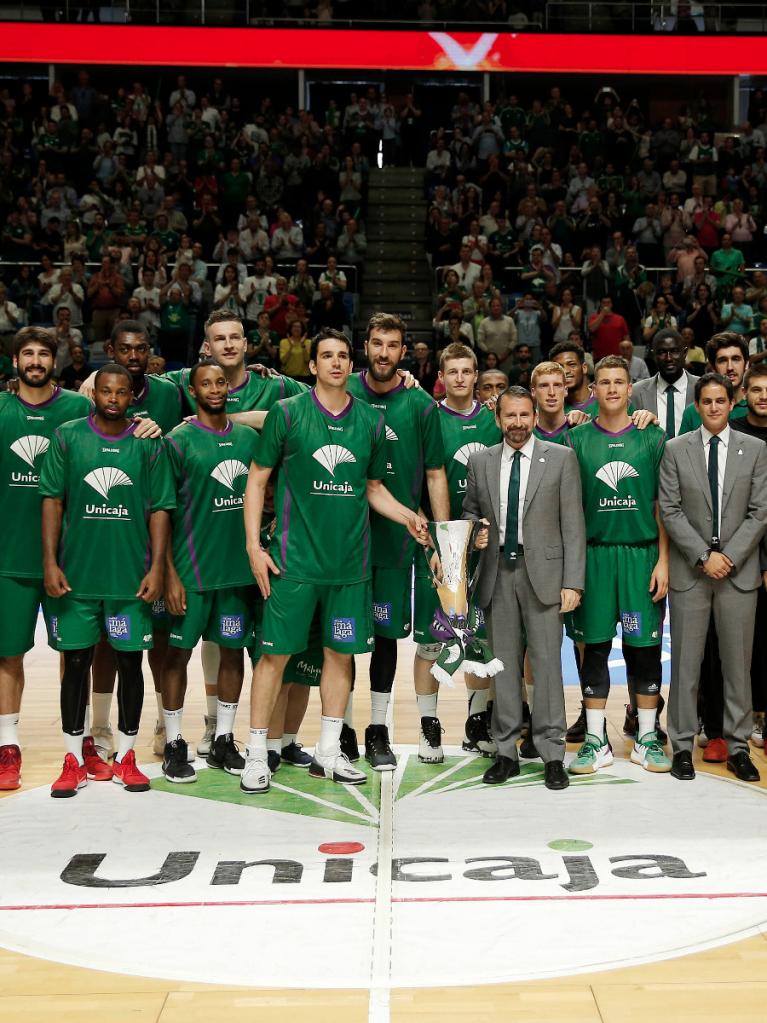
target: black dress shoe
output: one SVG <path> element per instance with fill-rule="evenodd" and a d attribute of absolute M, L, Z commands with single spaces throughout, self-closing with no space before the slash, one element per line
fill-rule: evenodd
<path fill-rule="evenodd" d="M 559 790 L 567 788 L 570 784 L 568 775 L 565 771 L 561 761 L 550 761 L 545 764 L 544 775 L 544 783 L 546 788 L 553 790 Z"/>
<path fill-rule="evenodd" d="M 671 775 L 679 780 L 694 780 L 696 772 L 693 765 L 691 752 L 686 750 L 675 753 L 672 760 Z"/>
<path fill-rule="evenodd" d="M 529 760 L 540 759 L 540 756 L 529 733 L 521 742 L 519 748 L 519 758 L 525 760 Z"/>
<path fill-rule="evenodd" d="M 760 778 L 759 772 L 751 760 L 747 752 L 741 750 L 729 756 L 727 762 L 727 769 L 735 774 L 738 779 L 747 782 L 758 782 Z"/>
<path fill-rule="evenodd" d="M 519 775 L 520 769 L 518 760 L 498 754 L 494 763 L 483 775 L 483 782 L 487 784 L 501 784 L 510 778 Z"/>

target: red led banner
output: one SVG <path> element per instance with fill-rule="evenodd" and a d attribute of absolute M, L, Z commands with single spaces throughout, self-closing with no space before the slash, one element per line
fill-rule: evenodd
<path fill-rule="evenodd" d="M 141 66 L 342 69 L 556 73 L 706 75 L 767 74 L 767 37 L 741 36 L 718 37 L 663 34 L 648 36 L 556 35 L 501 33 L 308 29 L 190 28 L 132 26 L 7 23 L 0 25 L 0 62 Z"/>

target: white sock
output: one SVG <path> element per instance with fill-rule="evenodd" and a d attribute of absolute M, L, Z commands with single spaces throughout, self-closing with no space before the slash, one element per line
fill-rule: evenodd
<path fill-rule="evenodd" d="M 206 715 L 210 722 L 215 722 L 217 717 L 218 699 L 216 694 L 206 694 L 206 708 L 207 706 Z"/>
<path fill-rule="evenodd" d="M 348 727 L 352 728 L 354 727 L 353 720 L 353 708 L 354 692 L 350 691 L 344 716 L 344 722 Z"/>
<path fill-rule="evenodd" d="M 92 715 L 92 727 L 95 729 L 103 729 L 109 727 L 112 698 L 112 693 L 103 693 L 93 692 L 91 697 Z"/>
<path fill-rule="evenodd" d="M 376 725 L 385 725 L 387 713 L 391 697 L 391 693 L 371 691 L 371 724 Z"/>
<path fill-rule="evenodd" d="M 594 710 L 586 708 L 586 732 L 600 739 L 600 743 L 603 742 L 605 723 L 605 713 L 604 709 Z"/>
<path fill-rule="evenodd" d="M 84 761 L 82 749 L 83 735 L 74 736 L 64 732 L 64 743 L 66 753 L 74 755 L 80 766 L 84 766 Z"/>
<path fill-rule="evenodd" d="M 9 745 L 19 745 L 18 732 L 18 727 L 19 713 L 0 715 L 0 746 Z"/>
<path fill-rule="evenodd" d="M 155 694 L 157 706 L 157 719 L 159 723 L 163 723 L 163 712 L 162 693 L 156 690 Z"/>
<path fill-rule="evenodd" d="M 177 737 L 183 735 L 182 727 L 183 707 L 176 710 L 170 710 L 162 709 L 162 718 L 166 732 L 166 742 L 173 742 Z"/>
<path fill-rule="evenodd" d="M 118 735 L 116 759 L 118 763 L 122 762 L 124 756 L 134 748 L 136 737 L 135 735 L 128 735 L 118 730 Z"/>
<path fill-rule="evenodd" d="M 477 690 L 467 690 L 468 702 L 468 712 L 469 716 L 479 713 L 484 713 L 487 709 L 489 695 L 490 689 L 488 688 Z"/>
<path fill-rule="evenodd" d="M 527 697 L 527 701 L 530 712 L 532 717 L 534 702 L 534 684 L 530 682 L 526 682 Z"/>
<path fill-rule="evenodd" d="M 277 753 L 278 755 L 281 754 L 282 746 L 282 737 L 273 739 L 271 738 L 267 738 L 267 749 L 268 751 Z"/>
<path fill-rule="evenodd" d="M 337 756 L 340 752 L 340 736 L 343 723 L 343 719 L 339 718 L 327 717 L 323 715 L 321 718 L 321 728 L 320 737 L 316 747 L 316 754 L 321 757 L 330 757 Z"/>
<path fill-rule="evenodd" d="M 419 717 L 431 717 L 433 718 L 437 716 L 437 705 L 438 693 L 424 695 L 416 694 Z"/>
<path fill-rule="evenodd" d="M 237 701 L 233 703 L 223 702 L 217 699 L 217 708 L 215 717 L 216 725 L 215 738 L 234 732 L 234 723 L 238 705 Z"/>
<path fill-rule="evenodd" d="M 281 749 L 285 749 L 286 747 L 296 742 L 297 733 L 284 733 L 281 740 Z"/>
<path fill-rule="evenodd" d="M 249 735 L 249 742 L 246 753 L 248 759 L 257 759 L 267 761 L 267 752 L 268 728 L 250 728 Z"/>
<path fill-rule="evenodd" d="M 638 720 L 638 739 L 650 732 L 654 732 L 656 725 L 656 708 L 650 709 L 637 708 Z"/>

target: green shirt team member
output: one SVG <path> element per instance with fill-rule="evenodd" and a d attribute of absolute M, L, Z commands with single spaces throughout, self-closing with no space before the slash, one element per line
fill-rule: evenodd
<path fill-rule="evenodd" d="M 365 345 L 368 368 L 349 380 L 349 392 L 383 414 L 386 434 L 386 484 L 392 495 L 413 512 L 418 509 L 425 480 L 434 519 L 445 520 L 449 517 L 448 492 L 437 407 L 431 397 L 416 387 L 408 390 L 397 371 L 405 352 L 405 325 L 398 316 L 378 312 L 369 320 Z M 371 702 L 371 723 L 365 731 L 365 757 L 376 770 L 394 770 L 396 759 L 391 749 L 386 720 L 397 663 L 397 639 L 409 635 L 411 627 L 411 590 L 415 545 L 407 530 L 398 522 L 372 514 L 373 607 L 375 642 L 370 664 Z M 349 734 L 352 719 L 350 704 L 346 712 L 345 747 L 352 757 L 357 756 L 356 735 Z"/>
<path fill-rule="evenodd" d="M 43 565 L 49 628 L 65 658 L 61 689 L 61 710 L 66 752 L 62 774 L 52 786 L 52 796 L 72 796 L 87 782 L 82 749 L 89 672 L 94 649 L 103 627 L 117 658 L 119 717 L 118 747 L 113 764 L 114 779 L 130 791 L 145 791 L 150 785 L 136 764 L 133 748 L 139 725 L 143 698 L 142 651 L 152 646 L 151 604 L 162 593 L 169 515 L 176 502 L 162 442 L 136 440 L 137 424 L 126 418 L 132 397 L 131 376 L 125 368 L 109 363 L 95 375 L 95 413 L 57 428 L 41 469 Z"/>
<path fill-rule="evenodd" d="M 235 747 L 233 729 L 243 678 L 243 651 L 252 638 L 255 591 L 245 544 L 243 501 L 249 466 L 256 458 L 259 439 L 255 430 L 230 422 L 226 414 L 227 382 L 223 369 L 210 359 L 191 368 L 188 383 L 198 408 L 197 416 L 179 425 L 164 440 L 176 491 L 176 507 L 172 517 L 172 545 L 168 552 L 165 597 L 171 618 L 168 649 L 163 670 L 163 719 L 167 740 L 163 755 L 163 774 L 172 782 L 194 782 L 197 775 L 187 759 L 187 745 L 183 738 L 182 719 L 189 657 L 200 638 L 215 643 L 220 651 L 216 721 L 216 733 L 207 761 L 209 766 L 239 775 L 245 762 Z"/>
<path fill-rule="evenodd" d="M 383 417 L 347 392 L 352 356 L 351 343 L 342 333 L 325 328 L 312 341 L 310 372 L 318 379 L 312 392 L 279 402 L 267 416 L 256 461 L 251 468 L 245 496 L 245 524 L 251 567 L 265 601 L 260 656 L 253 675 L 250 742 L 240 788 L 251 793 L 268 791 L 270 780 L 267 756 L 267 730 L 289 657 L 306 649 L 315 612 L 319 607 L 324 659 L 320 687 L 323 714 L 320 738 L 309 770 L 312 775 L 350 784 L 364 783 L 366 775 L 352 766 L 340 748 L 341 727 L 351 685 L 351 655 L 369 650 L 373 644 L 371 577 L 371 531 L 368 505 L 379 514 L 406 525 L 413 536 L 426 542 L 426 522 L 394 498 L 382 483 L 386 477 L 386 453 Z M 261 548 L 260 537 L 266 488 L 273 469 L 278 469 L 275 500 L 276 527 L 268 552 Z"/>
<path fill-rule="evenodd" d="M 729 378 L 732 382 L 735 396 L 735 402 L 729 417 L 730 421 L 747 417 L 748 407 L 744 394 L 743 381 L 749 362 L 748 342 L 740 335 L 731 330 L 714 335 L 709 341 L 706 347 L 707 360 L 713 371 Z M 679 431 L 680 435 L 691 432 L 699 427 L 702 421 L 694 402 L 685 409 Z"/>
<path fill-rule="evenodd" d="M 449 499 L 449 519 L 461 519 L 467 479 L 467 466 L 469 455 L 500 442 L 501 433 L 493 413 L 473 396 L 478 376 L 476 357 L 472 349 L 460 343 L 452 343 L 445 348 L 440 359 L 439 379 L 444 383 L 446 396 L 437 406 Z M 437 715 L 438 683 L 429 669 L 442 650 L 443 643 L 435 638 L 432 628 L 435 613 L 440 606 L 425 557 L 420 551 L 416 551 L 415 573 L 414 638 L 418 643 L 414 666 L 414 678 L 421 725 L 418 757 L 424 763 L 440 763 L 444 758 L 441 742 L 441 725 Z M 496 751 L 489 733 L 487 707 L 490 681 L 465 672 L 469 703 L 462 748 L 490 756 Z"/>
<path fill-rule="evenodd" d="M 3 542 L 0 546 L 0 740 L 0 790 L 12 790 L 20 787 L 21 756 L 18 733 L 18 721 L 24 682 L 23 657 L 33 646 L 38 610 L 45 598 L 42 580 L 41 519 L 39 490 L 40 467 L 54 430 L 67 421 L 88 415 L 90 402 L 78 393 L 59 389 L 52 381 L 57 346 L 48 330 L 36 327 L 26 327 L 19 331 L 14 341 L 13 362 L 19 377 L 19 393 L 0 392 L 0 520 L 3 524 Z M 91 742 L 88 749 L 88 763 L 90 767 L 98 758 Z"/>
<path fill-rule="evenodd" d="M 566 443 L 575 450 L 580 467 L 587 538 L 586 584 L 582 602 L 573 615 L 573 636 L 585 645 L 581 674 L 586 720 L 586 738 L 570 768 L 571 773 L 590 774 L 613 761 L 605 729 L 605 707 L 610 685 L 608 660 L 617 621 L 621 624 L 626 673 L 634 678 L 638 712 L 638 733 L 630 758 L 650 772 L 669 772 L 671 764 L 658 741 L 655 726 L 661 682 L 661 627 L 660 604 L 668 589 L 668 539 L 658 516 L 657 493 L 659 470 L 666 434 L 655 425 L 639 431 L 627 413 L 631 387 L 628 364 L 619 356 L 607 356 L 595 366 L 595 393 L 598 404 L 598 418 L 569 432 Z"/>

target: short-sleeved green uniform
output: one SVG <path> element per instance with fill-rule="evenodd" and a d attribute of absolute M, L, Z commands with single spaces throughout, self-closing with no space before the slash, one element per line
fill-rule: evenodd
<path fill-rule="evenodd" d="M 156 422 L 164 434 L 168 433 L 182 421 L 182 403 L 179 388 L 170 381 L 155 375 L 147 375 L 144 379 L 144 385 L 139 395 L 133 399 L 126 414 L 127 418 L 149 418 Z"/>
<path fill-rule="evenodd" d="M 313 391 L 280 402 L 268 413 L 260 439 L 257 465 L 279 469 L 275 492 L 275 529 L 269 551 L 281 574 L 271 579 L 271 594 L 265 603 L 261 653 L 293 654 L 305 651 L 315 608 L 320 605 L 323 645 L 340 653 L 363 653 L 373 647 L 370 524 L 366 481 L 386 479 L 386 454 L 383 417 L 351 394 L 344 410 L 336 416 L 323 407 Z"/>
<path fill-rule="evenodd" d="M 685 434 L 693 431 L 702 425 L 702 420 L 693 402 L 685 408 L 679 430 L 679 435 Z M 734 405 L 729 417 L 729 421 L 744 418 L 748 415 L 748 406 L 745 399 L 742 399 Z"/>
<path fill-rule="evenodd" d="M 450 504 L 450 519 L 461 519 L 467 482 L 467 465 L 470 456 L 500 442 L 502 435 L 493 414 L 477 400 L 467 413 L 453 411 L 443 400 L 437 407 L 443 446 L 443 456 L 448 484 Z M 433 616 L 439 604 L 425 557 L 417 550 L 415 564 L 415 597 L 413 638 L 419 643 L 432 644 L 436 641 L 432 631 Z M 484 624 L 484 619 L 480 610 L 480 616 Z"/>
<path fill-rule="evenodd" d="M 39 405 L 31 405 L 11 392 L 0 392 L 0 520 L 4 532 L 0 550 L 0 657 L 12 657 L 21 655 L 33 647 L 38 608 L 47 601 L 42 582 L 41 503 L 39 492 L 40 468 L 55 429 L 64 423 L 88 415 L 91 403 L 82 395 L 56 387 L 49 399 Z"/>
<path fill-rule="evenodd" d="M 170 618 L 169 646 L 192 649 L 201 638 L 232 648 L 244 648 L 251 642 L 253 630 L 254 582 L 246 550 L 243 509 L 244 492 L 250 465 L 256 458 L 260 435 L 248 427 L 228 422 L 225 431 L 218 432 L 206 427 L 195 418 L 177 426 L 165 439 L 167 456 L 176 489 L 176 505 L 172 518 L 173 537 L 172 546 L 174 564 L 186 592 L 187 606 L 186 615 Z"/>
<path fill-rule="evenodd" d="M 135 596 L 151 562 L 149 519 L 153 512 L 173 510 L 175 495 L 162 440 L 136 440 L 134 423 L 117 436 L 100 433 L 92 416 L 64 424 L 55 431 L 41 468 L 40 496 L 63 499 L 65 505 L 57 560 L 71 588 L 71 593 L 47 603 L 46 613 L 59 650 L 88 648 L 97 642 L 103 629 L 111 646 L 127 651 L 149 649 L 152 644 L 151 606 Z"/>
<path fill-rule="evenodd" d="M 426 470 L 440 468 L 444 463 L 441 434 L 436 402 L 420 388 L 406 388 L 403 382 L 385 394 L 379 394 L 371 389 L 367 381 L 367 372 L 363 370 L 350 378 L 348 391 L 384 415 L 386 438 L 386 469 L 385 484 L 394 497 L 409 509 L 416 510 L 420 504 Z M 405 527 L 372 512 L 371 517 L 373 544 L 373 607 L 375 634 L 390 638 L 402 638 L 411 632 L 411 602 L 412 568 L 417 546 Z"/>
<path fill-rule="evenodd" d="M 660 644 L 660 604 L 654 603 L 648 587 L 658 556 L 658 530 L 655 514 L 660 463 L 665 443 L 665 433 L 655 425 L 639 431 L 633 424 L 616 433 L 607 432 L 595 420 L 570 430 L 564 443 L 575 451 L 579 461 L 587 539 L 586 578 L 582 602 L 573 615 L 573 631 L 575 640 L 591 644 L 607 642 L 615 635 L 616 621 L 621 623 L 623 640 L 628 646 L 643 647 Z"/>
<path fill-rule="evenodd" d="M 258 373 L 247 371 L 245 382 L 237 387 L 230 389 L 227 397 L 226 412 L 230 414 L 249 411 L 269 411 L 277 401 L 309 390 L 306 385 L 289 377 L 282 376 L 262 378 Z M 175 384 L 179 390 L 189 414 L 196 413 L 197 405 L 189 390 L 189 368 L 167 372 L 162 378 Z"/>

